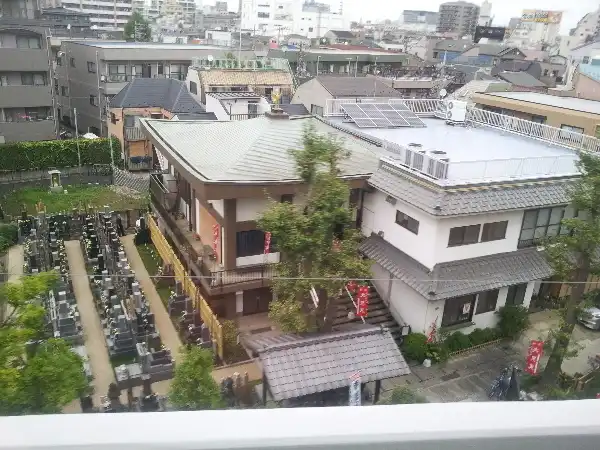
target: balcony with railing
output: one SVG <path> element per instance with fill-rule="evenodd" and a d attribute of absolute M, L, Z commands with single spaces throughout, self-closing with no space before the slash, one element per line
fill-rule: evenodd
<path fill-rule="evenodd" d="M 269 286 L 274 273 L 272 264 L 262 264 L 226 269 L 215 261 L 212 246 L 202 242 L 198 235 L 190 229 L 190 223 L 179 214 L 172 212 L 177 195 L 172 186 L 168 187 L 163 181 L 163 174 L 152 174 L 150 178 L 150 189 L 152 201 L 155 210 L 166 225 L 167 234 L 174 245 L 174 250 L 189 271 L 197 276 L 205 289 L 210 295 L 221 294 L 262 287 Z"/>
<path fill-rule="evenodd" d="M 246 120 L 254 118 L 260 117 L 265 114 L 254 113 L 252 114 L 232 114 L 229 116 L 231 121 L 235 121 Z"/>

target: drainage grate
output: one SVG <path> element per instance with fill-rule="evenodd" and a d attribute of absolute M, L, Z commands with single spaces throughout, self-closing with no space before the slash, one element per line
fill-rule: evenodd
<path fill-rule="evenodd" d="M 262 333 L 270 331 L 272 331 L 272 328 L 270 327 L 265 327 L 261 328 L 255 329 L 249 331 L 250 334 L 253 335 Z"/>

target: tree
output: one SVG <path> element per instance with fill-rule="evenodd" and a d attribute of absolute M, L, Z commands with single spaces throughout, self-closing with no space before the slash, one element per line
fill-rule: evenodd
<path fill-rule="evenodd" d="M 60 339 L 50 339 L 44 342 L 47 336 L 45 328 L 45 311 L 38 297 L 46 294 L 57 281 L 57 273 L 46 272 L 35 275 L 24 276 L 19 282 L 5 283 L 0 290 L 0 309 L 3 313 L 0 323 L 0 414 L 5 415 L 52 413 L 60 412 L 63 407 L 80 396 L 87 386 L 87 382 L 81 358 L 71 351 L 67 343 Z"/>
<path fill-rule="evenodd" d="M 152 40 L 152 35 L 151 28 L 149 24 L 139 12 L 134 12 L 127 23 L 124 28 L 124 37 L 126 41 L 148 42 Z"/>
<path fill-rule="evenodd" d="M 175 367 L 175 374 L 171 386 L 169 396 L 169 400 L 178 410 L 196 410 L 220 408 L 223 404 L 220 389 L 211 374 L 213 367 L 213 354 L 208 350 L 197 347 L 192 347 L 184 351 L 182 362 Z"/>
<path fill-rule="evenodd" d="M 274 202 L 259 220 L 258 225 L 264 232 L 270 232 L 273 241 L 281 255 L 281 261 L 275 268 L 277 276 L 273 282 L 273 290 L 277 298 L 270 306 L 270 317 L 285 332 L 302 332 L 314 329 L 329 331 L 333 324 L 336 302 L 349 279 L 366 279 L 370 277 L 370 263 L 360 257 L 358 252 L 359 232 L 351 228 L 351 212 L 348 206 L 350 193 L 348 184 L 340 178 L 339 164 L 350 155 L 337 140 L 317 134 L 313 128 L 305 129 L 303 140 L 304 148 L 292 151 L 299 177 L 308 187 L 308 191 L 301 201 L 303 205 Z M 319 298 L 318 308 L 314 308 L 310 293 L 313 286 Z"/>
<path fill-rule="evenodd" d="M 600 261 L 598 257 L 600 248 L 600 161 L 597 157 L 581 152 L 579 166 L 582 175 L 570 190 L 571 203 L 574 209 L 579 212 L 576 218 L 563 219 L 561 223 L 569 232 L 550 239 L 545 247 L 547 258 L 559 279 L 573 282 L 570 293 L 561 312 L 561 319 L 558 330 L 553 330 L 553 346 L 549 360 L 542 375 L 542 384 L 547 387 L 556 386 L 561 372 L 562 363 L 565 358 L 571 356 L 570 341 L 580 308 L 584 300 L 585 288 L 589 275 L 600 273 Z"/>

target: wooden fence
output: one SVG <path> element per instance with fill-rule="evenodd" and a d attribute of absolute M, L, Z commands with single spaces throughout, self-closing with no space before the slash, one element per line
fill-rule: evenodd
<path fill-rule="evenodd" d="M 147 220 L 151 235 L 152 241 L 162 259 L 164 264 L 168 264 L 172 266 L 175 274 L 175 278 L 181 283 L 184 291 L 194 303 L 195 307 L 199 309 L 202 320 L 207 325 L 216 344 L 217 353 L 222 361 L 224 357 L 223 350 L 223 335 L 222 326 L 206 301 L 199 292 L 197 287 L 187 273 L 184 267 L 163 235 L 153 217 L 148 215 Z"/>

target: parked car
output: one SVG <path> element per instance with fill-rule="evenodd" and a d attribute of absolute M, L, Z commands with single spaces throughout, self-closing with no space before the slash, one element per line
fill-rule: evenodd
<path fill-rule="evenodd" d="M 595 306 L 590 306 L 592 307 L 585 308 L 578 317 L 578 321 L 585 327 L 589 329 L 596 330 L 600 330 L 600 308 Z"/>

